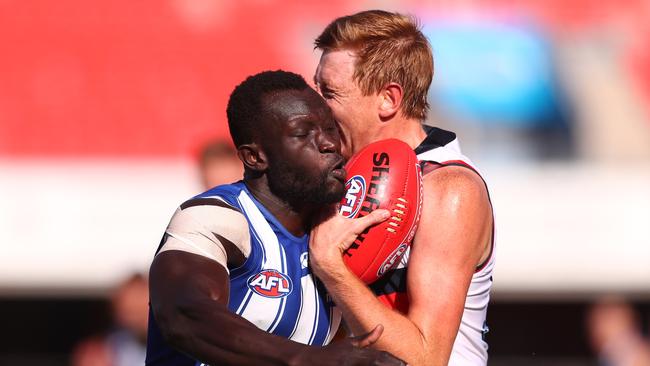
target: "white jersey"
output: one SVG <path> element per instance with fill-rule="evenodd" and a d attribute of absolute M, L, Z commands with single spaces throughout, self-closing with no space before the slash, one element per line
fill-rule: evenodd
<path fill-rule="evenodd" d="M 460 326 L 452 350 L 449 365 L 454 366 L 467 366 L 486 365 L 488 357 L 488 346 L 483 337 L 487 332 L 486 318 L 495 259 L 494 246 L 494 233 L 493 231 L 491 252 L 487 260 L 478 267 L 471 280 L 466 299 Z M 415 150 L 423 169 L 423 174 L 427 172 L 427 165 L 442 166 L 455 165 L 464 166 L 480 174 L 472 162 L 461 153 L 458 142 L 454 133 L 436 128 L 427 128 L 428 137 Z M 408 312 L 408 297 L 406 291 L 406 274 L 410 253 L 409 247 L 398 265 L 370 287 L 382 302 L 403 313 Z"/>
<path fill-rule="evenodd" d="M 493 232 L 492 252 L 487 260 L 477 269 L 472 278 L 468 291 L 460 327 L 453 347 L 449 365 L 487 365 L 487 352 L 488 346 L 483 337 L 487 331 L 486 318 L 490 292 L 492 284 L 492 274 L 495 262 L 494 243 L 494 234 Z M 441 146 L 436 146 L 417 154 L 419 160 L 436 163 L 442 165 L 461 165 L 469 168 L 481 175 L 471 160 L 462 154 L 459 145 L 458 140 L 456 138 Z M 434 129 L 428 133 L 442 135 L 445 131 Z M 439 144 L 446 141 L 443 139 L 438 139 Z"/>

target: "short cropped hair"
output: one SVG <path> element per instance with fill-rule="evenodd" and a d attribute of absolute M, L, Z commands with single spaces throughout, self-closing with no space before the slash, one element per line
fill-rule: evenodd
<path fill-rule="evenodd" d="M 338 18 L 328 25 L 315 41 L 315 48 L 325 51 L 332 50 L 350 50 L 356 53 L 356 59 L 354 77 L 364 95 L 370 95 L 379 91 L 391 82 L 399 83 L 403 89 L 403 101 L 402 112 L 407 118 L 425 119 L 429 107 L 427 96 L 433 75 L 433 58 L 430 44 L 421 31 L 418 21 L 414 17 L 378 10 L 370 10 Z"/>
<path fill-rule="evenodd" d="M 265 110 L 262 101 L 265 96 L 270 94 L 288 90 L 304 90 L 310 88 L 303 77 L 297 74 L 281 70 L 274 71 L 266 71 L 250 76 L 244 81 L 236 87 L 230 96 L 227 108 L 227 115 L 229 128 L 232 139 L 236 146 L 252 142 L 257 131 L 261 130 L 260 125 L 261 119 L 265 116 L 264 112 Z"/>

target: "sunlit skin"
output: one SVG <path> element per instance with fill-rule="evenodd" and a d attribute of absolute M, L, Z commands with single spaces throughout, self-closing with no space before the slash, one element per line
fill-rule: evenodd
<path fill-rule="evenodd" d="M 489 256 L 492 227 L 491 207 L 485 186 L 479 176 L 468 169 L 457 167 L 445 167 L 426 174 L 423 179 L 423 205 L 419 227 L 413 242 L 407 275 L 407 288 L 410 304 L 408 313 L 404 315 L 388 308 L 378 301 L 367 287 L 346 268 L 340 254 L 353 242 L 355 235 L 347 226 L 348 220 L 337 215 L 313 229 L 310 246 L 310 257 L 314 272 L 318 275 L 343 313 L 344 318 L 354 334 L 366 332 L 378 322 L 385 326 L 384 335 L 372 346 L 390 352 L 407 361 L 409 365 L 447 365 L 458 330 L 468 288 L 475 268 Z M 364 96 L 353 78 L 355 55 L 351 50 L 335 50 L 323 52 L 314 78 L 317 88 L 331 108 L 342 132 L 345 155 L 353 154 L 369 143 L 386 138 L 399 138 L 414 148 L 427 137 L 419 120 L 405 118 L 400 109 L 403 91 L 398 83 L 390 83 L 376 93 Z M 337 247 L 330 243 L 340 243 Z"/>
<path fill-rule="evenodd" d="M 314 77 L 314 81 L 319 91 L 330 108 L 340 128 L 343 145 L 342 152 L 347 157 L 351 156 L 369 143 L 391 136 L 399 136 L 404 141 L 415 147 L 426 138 L 426 134 L 421 127 L 420 121 L 404 118 L 399 108 L 402 98 L 402 87 L 396 83 L 391 83 L 378 93 L 370 95 L 364 95 L 358 85 L 353 81 L 355 57 L 353 51 L 345 50 L 324 51 Z"/>

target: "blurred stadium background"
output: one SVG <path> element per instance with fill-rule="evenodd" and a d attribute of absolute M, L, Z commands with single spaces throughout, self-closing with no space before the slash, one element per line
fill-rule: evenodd
<path fill-rule="evenodd" d="M 457 131 L 468 155 L 479 164 L 490 185 L 497 221 L 497 263 L 492 304 L 489 312 L 491 365 L 596 365 L 585 326 L 585 312 L 596 299 L 609 294 L 622 295 L 640 315 L 639 325 L 647 336 L 650 313 L 650 2 L 642 0 L 452 1 L 339 1 L 316 2 L 265 0 L 32 1 L 4 0 L 0 2 L 0 331 L 0 365 L 67 365 L 74 343 L 111 325 L 107 300 L 113 287 L 134 272 L 146 272 L 166 223 L 179 202 L 201 190 L 195 157 L 201 145 L 215 137 L 228 137 L 224 108 L 230 91 L 250 73 L 280 68 L 299 72 L 310 81 L 319 58 L 312 45 L 313 38 L 335 17 L 377 7 L 412 14 L 420 19 L 434 49 L 435 75 L 431 93 L 432 110 L 428 123 Z"/>

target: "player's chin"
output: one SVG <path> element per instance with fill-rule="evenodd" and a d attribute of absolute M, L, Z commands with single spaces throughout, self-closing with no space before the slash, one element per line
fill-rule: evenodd
<path fill-rule="evenodd" d="M 345 194 L 345 183 L 339 179 L 334 177 L 330 176 L 328 180 L 327 189 L 325 195 L 325 199 L 326 203 L 337 203 L 341 201 Z"/>

